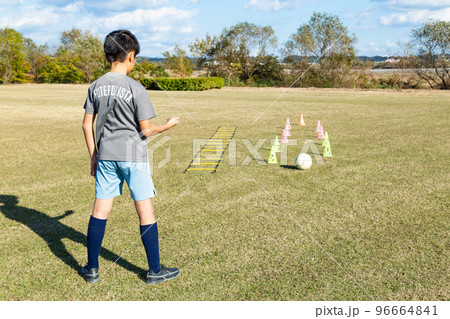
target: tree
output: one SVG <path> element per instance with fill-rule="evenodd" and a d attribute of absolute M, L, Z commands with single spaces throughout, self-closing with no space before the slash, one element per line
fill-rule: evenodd
<path fill-rule="evenodd" d="M 83 34 L 84 33 L 80 30 L 75 28 L 70 29 L 72 30 L 67 31 L 63 31 L 61 34 L 60 41 L 61 39 L 61 46 L 70 51 L 73 45 L 77 38 L 81 37 Z"/>
<path fill-rule="evenodd" d="M 247 22 L 243 22 L 223 30 L 220 36 L 212 36 L 208 34 L 204 40 L 197 40 L 189 46 L 192 52 L 193 52 L 199 66 L 206 66 L 209 72 L 214 75 L 228 77 L 228 83 L 234 77 L 238 77 L 244 81 L 251 81 L 258 78 L 252 78 L 264 67 L 267 62 L 273 63 L 278 61 L 270 58 L 270 51 L 276 48 L 277 39 L 271 26 L 257 26 Z"/>
<path fill-rule="evenodd" d="M 310 63 L 312 58 L 317 67 L 310 72 L 319 77 L 318 82 L 325 86 L 339 86 L 345 77 L 350 72 L 353 60 L 355 59 L 355 51 L 353 45 L 356 41 L 356 36 L 348 34 L 348 30 L 342 23 L 337 16 L 324 13 L 320 13 L 314 12 L 309 22 L 302 25 L 298 28 L 296 33 L 292 34 L 285 45 L 285 54 L 288 58 L 297 55 L 300 61 L 293 63 L 294 67 L 294 71 L 299 68 L 302 74 L 307 70 L 311 69 Z"/>
<path fill-rule="evenodd" d="M 25 48 L 25 59 L 29 67 L 29 73 L 32 78 L 34 82 L 41 82 L 39 75 L 42 70 L 47 64 L 50 58 L 48 54 L 48 45 L 36 45 L 30 38 L 24 38 Z"/>
<path fill-rule="evenodd" d="M 221 38 L 222 40 L 220 46 L 230 61 L 230 63 L 234 63 L 240 65 L 242 72 L 241 80 L 249 80 L 254 74 L 256 70 L 266 59 L 269 50 L 276 47 L 277 39 L 271 26 L 265 26 L 261 27 L 245 22 L 236 25 L 224 30 Z"/>
<path fill-rule="evenodd" d="M 100 76 L 106 72 L 109 68 L 109 64 L 106 60 L 104 54 L 103 45 L 102 41 L 98 38 L 94 36 L 89 32 L 87 32 L 74 40 L 73 47 L 73 51 L 74 55 L 78 60 L 77 67 L 81 69 L 85 76 L 87 82 L 90 83 L 96 78 Z"/>
<path fill-rule="evenodd" d="M 196 63 L 199 68 L 207 67 L 208 72 L 210 69 L 208 66 L 212 61 L 215 51 L 216 44 L 219 42 L 217 36 L 213 36 L 207 33 L 205 39 L 200 40 L 198 39 L 194 42 L 189 45 L 189 50 L 193 53 Z"/>
<path fill-rule="evenodd" d="M 187 77 L 192 75 L 193 71 L 192 66 L 192 62 L 186 55 L 186 51 L 182 49 L 176 44 L 172 52 L 167 51 L 162 54 L 165 58 L 165 63 L 169 69 L 173 71 L 177 76 L 182 77 Z"/>
<path fill-rule="evenodd" d="M 3 83 L 6 84 L 12 82 L 22 83 L 30 81 L 27 75 L 28 69 L 25 59 L 25 47 L 24 40 L 21 33 L 11 28 L 0 29 L 0 76 Z"/>
<path fill-rule="evenodd" d="M 414 68 L 417 75 L 428 83 L 431 88 L 448 89 L 450 88 L 450 66 L 448 53 L 450 53 L 450 21 L 433 21 L 423 24 L 420 28 L 412 30 L 411 36 L 413 45 L 417 47 L 418 56 L 414 60 Z M 431 72 L 427 69 L 432 68 Z"/>
<path fill-rule="evenodd" d="M 200 40 L 198 39 L 189 45 L 189 47 L 194 56 L 196 63 L 199 68 L 205 67 L 208 75 L 227 77 L 229 86 L 232 77 L 236 77 L 242 74 L 242 68 L 235 58 L 225 50 L 223 34 L 219 37 L 207 34 L 205 39 Z"/>
<path fill-rule="evenodd" d="M 259 64 L 255 65 L 253 77 L 257 80 L 256 81 L 262 84 L 271 85 L 275 82 L 281 82 L 283 79 L 283 69 L 277 58 L 273 56 L 267 55 L 261 59 Z"/>
<path fill-rule="evenodd" d="M 85 83 L 86 79 L 85 74 L 75 65 L 79 63 L 77 59 L 72 56 L 66 51 L 65 51 L 53 57 L 50 57 L 46 65 L 40 70 L 39 77 L 40 81 L 47 83 Z"/>
<path fill-rule="evenodd" d="M 90 83 L 95 79 L 107 71 L 109 67 L 109 65 L 105 59 L 103 48 L 103 42 L 89 31 L 83 31 L 73 28 L 69 31 L 62 32 L 61 37 L 61 45 L 57 52 L 56 56 L 68 54 L 73 64 L 83 72 L 86 82 Z"/>
<path fill-rule="evenodd" d="M 153 63 L 147 60 L 140 60 L 140 58 L 139 57 L 136 65 L 133 70 L 129 75 L 131 77 L 136 80 L 139 80 L 143 78 L 154 77 L 169 77 L 168 73 L 164 70 L 164 67 L 160 64 Z"/>

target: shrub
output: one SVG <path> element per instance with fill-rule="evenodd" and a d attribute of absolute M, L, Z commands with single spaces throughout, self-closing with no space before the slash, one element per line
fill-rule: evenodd
<path fill-rule="evenodd" d="M 38 75 L 39 77 L 39 82 L 48 83 L 85 83 L 85 75 L 80 69 L 75 66 L 74 59 L 68 59 L 68 61 L 62 61 L 56 58 L 51 58 L 45 67 L 43 67 Z"/>
<path fill-rule="evenodd" d="M 231 77 L 229 79 L 225 78 L 224 77 L 224 82 L 225 86 L 238 87 L 245 87 L 246 85 L 247 84 L 238 77 Z"/>
<path fill-rule="evenodd" d="M 165 78 L 145 79 L 141 79 L 141 83 L 146 89 L 153 90 L 160 90 L 162 89 L 168 91 L 199 91 L 211 89 L 216 88 L 221 89 L 224 85 L 224 79 L 219 77 L 206 77 L 204 78 Z"/>

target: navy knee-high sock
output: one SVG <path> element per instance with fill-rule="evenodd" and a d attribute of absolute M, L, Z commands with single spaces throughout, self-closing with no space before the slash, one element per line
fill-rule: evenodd
<path fill-rule="evenodd" d="M 142 240 L 147 256 L 149 267 L 154 273 L 158 273 L 160 270 L 159 244 L 158 234 L 157 223 L 155 222 L 154 224 L 144 225 L 140 225 L 140 231 Z"/>
<path fill-rule="evenodd" d="M 88 269 L 97 268 L 99 267 L 98 259 L 105 230 L 107 220 L 98 219 L 92 216 L 91 217 L 89 223 L 87 235 L 88 264 L 87 267 Z"/>

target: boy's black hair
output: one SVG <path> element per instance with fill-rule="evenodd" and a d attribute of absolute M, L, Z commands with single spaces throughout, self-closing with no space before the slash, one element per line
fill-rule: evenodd
<path fill-rule="evenodd" d="M 110 63 L 117 62 L 124 62 L 129 52 L 134 52 L 136 57 L 140 51 L 140 47 L 139 43 L 137 39 L 130 31 L 126 30 L 117 30 L 108 34 L 105 39 L 104 46 L 104 50 L 106 58 Z"/>

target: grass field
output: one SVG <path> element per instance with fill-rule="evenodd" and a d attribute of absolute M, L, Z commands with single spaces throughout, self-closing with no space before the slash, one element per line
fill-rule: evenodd
<path fill-rule="evenodd" d="M 159 115 L 155 122 L 162 123 L 169 115 L 181 115 L 181 125 L 161 135 L 173 138 L 155 153 L 155 163 L 163 159 L 167 146 L 171 146 L 171 162 L 152 173 L 158 195 L 154 200 L 160 235 L 161 259 L 163 264 L 180 267 L 182 273 L 176 280 L 150 287 L 142 280 L 148 265 L 139 235 L 138 219 L 128 191 L 116 199 L 107 227 L 100 260 L 101 281 L 93 285 L 86 284 L 76 271 L 86 263 L 86 232 L 94 195 L 94 180 L 89 175 L 89 160 L 81 128 L 84 102 L 87 86 L 63 85 L 22 85 L 18 86 L 0 86 L 1 151 L 0 198 L 0 300 L 449 300 L 449 201 L 450 92 L 426 91 L 375 91 L 296 89 L 289 91 L 256 122 L 252 124 L 282 93 L 283 89 L 227 88 L 202 92 L 170 92 L 172 98 L 163 92 L 149 92 Z M 192 158 L 192 140 L 211 136 L 218 126 L 237 126 L 237 165 L 229 165 L 227 153 L 216 174 L 204 172 L 183 172 Z M 248 138 L 253 145 L 260 139 L 272 139 L 281 133 L 287 117 L 292 121 L 292 137 L 298 140 L 298 146 L 288 146 L 288 166 L 260 165 L 254 159 L 246 166 L 240 165 L 250 153 L 241 141 Z M 333 157 L 307 171 L 296 170 L 291 167 L 305 139 L 315 139 L 314 128 L 319 118 L 330 137 Z M 270 144 L 267 140 L 259 151 L 263 158 L 268 159 Z M 301 113 L 305 116 L 306 127 L 295 126 Z M 181 106 L 197 121 L 199 126 L 183 111 Z"/>

